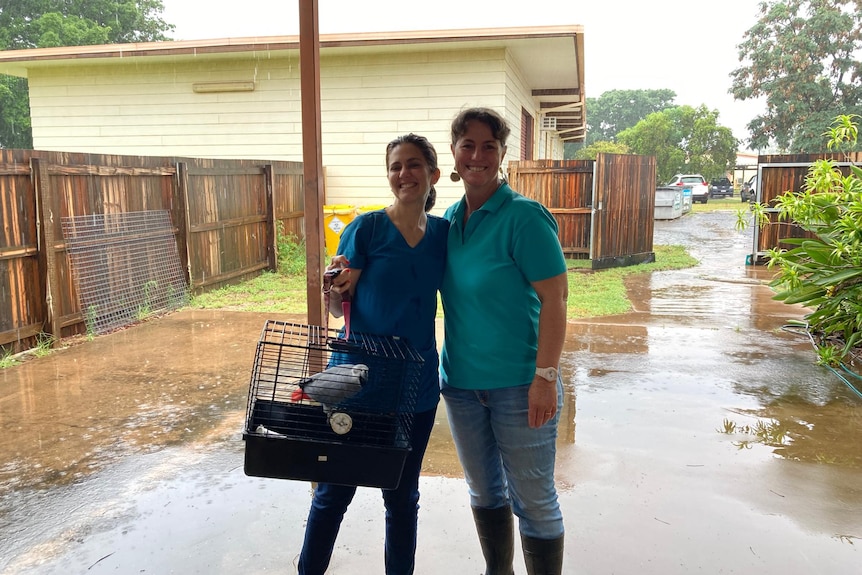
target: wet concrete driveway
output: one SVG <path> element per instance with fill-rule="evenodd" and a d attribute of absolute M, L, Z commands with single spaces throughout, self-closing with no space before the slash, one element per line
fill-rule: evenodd
<path fill-rule="evenodd" d="M 656 222 L 656 244 L 683 243 L 702 262 L 697 267 L 632 279 L 628 286 L 636 312 L 571 324 L 561 368 L 568 393 L 560 429 L 558 479 L 567 529 L 566 574 L 862 574 L 862 403 L 834 373 L 815 365 L 807 337 L 782 328 L 790 318 L 801 318 L 803 310 L 771 301 L 767 270 L 744 265 L 752 234 L 733 230 L 734 212 L 715 212 Z M 309 499 L 308 483 L 247 477 L 243 472 L 242 422 L 255 346 L 267 315 L 188 310 L 81 344 L 0 372 L 0 572 L 9 574 L 170 573 L 232 574 L 290 573 L 301 543 Z M 480 574 L 482 567 L 464 487 L 442 407 L 426 461 L 417 558 L 417 574 Z M 335 574 L 382 573 L 383 512 L 378 489 L 361 489 L 347 514 L 330 571 Z M 302 323 L 303 317 L 271 317 Z"/>

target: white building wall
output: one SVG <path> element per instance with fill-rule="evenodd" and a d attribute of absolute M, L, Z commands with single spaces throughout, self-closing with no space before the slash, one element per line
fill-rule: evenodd
<path fill-rule="evenodd" d="M 383 53 L 359 59 L 348 55 L 326 58 L 321 65 L 321 100 L 323 127 L 324 162 L 327 167 L 327 197 L 344 199 L 343 203 L 368 204 L 389 204 L 391 196 L 386 179 L 385 146 L 393 137 L 412 132 L 428 137 L 437 150 L 441 178 L 437 186 L 438 197 L 436 213 L 441 213 L 463 195 L 463 185 L 449 180 L 454 165 L 450 148 L 450 127 L 452 119 L 462 108 L 481 105 L 499 108 L 505 92 L 505 80 L 502 49 L 464 51 Z"/>
<path fill-rule="evenodd" d="M 69 64 L 54 68 L 33 68 L 30 73 L 31 111 L 35 149 L 94 153 L 302 161 L 300 80 L 298 58 L 281 53 L 262 53 L 254 58 L 204 58 L 188 61 L 151 61 Z M 442 176 L 438 187 L 438 214 L 463 195 L 463 187 L 448 178 L 453 166 L 449 143 L 449 123 L 461 108 L 479 105 L 508 110 L 512 93 L 521 101 L 523 89 L 509 90 L 506 84 L 514 78 L 503 49 L 427 52 L 407 50 L 367 55 L 321 55 L 321 97 L 322 149 L 327 204 L 388 204 L 390 199 L 385 166 L 385 144 L 395 137 L 412 131 L 427 137 L 437 148 Z M 195 82 L 254 82 L 254 92 L 194 93 Z M 519 121 L 514 121 L 512 131 L 519 130 Z"/>
<path fill-rule="evenodd" d="M 532 115 L 535 121 L 538 115 L 537 108 L 537 103 L 533 100 L 530 89 L 528 88 L 518 67 L 511 55 L 507 53 L 506 62 L 506 117 L 510 124 L 511 132 L 508 144 L 507 161 L 519 161 L 521 156 L 521 122 L 522 108 Z M 534 123 L 534 151 L 537 151 L 537 142 L 535 138 L 537 128 Z M 507 163 L 503 167 L 504 172 L 507 171 Z"/>
<path fill-rule="evenodd" d="M 35 149 L 138 155 L 172 155 L 206 157 L 295 159 L 301 155 L 299 85 L 296 60 L 283 58 L 278 60 L 245 61 L 241 60 L 205 60 L 177 63 L 140 62 L 135 64 L 95 65 L 77 65 L 46 69 L 33 68 L 30 75 L 31 112 Z M 215 81 L 255 81 L 255 91 L 202 94 L 193 92 L 192 84 Z"/>
<path fill-rule="evenodd" d="M 533 118 L 533 141 L 534 159 L 564 159 L 563 142 L 555 132 L 545 131 L 540 130 L 541 119 L 539 102 L 532 95 L 532 88 L 524 81 L 523 76 L 517 64 L 508 54 L 506 61 L 506 110 L 507 118 L 511 125 L 512 131 L 508 147 L 507 159 L 514 161 L 520 158 L 521 120 L 521 108 L 525 109 Z"/>

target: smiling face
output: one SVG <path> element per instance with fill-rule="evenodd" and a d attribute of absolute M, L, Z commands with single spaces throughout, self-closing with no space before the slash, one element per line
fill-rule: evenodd
<path fill-rule="evenodd" d="M 421 149 L 413 143 L 401 143 L 390 149 L 387 160 L 388 180 L 392 191 L 398 201 L 404 203 L 419 203 L 425 206 L 425 201 L 431 187 L 439 180 L 440 174 L 439 169 L 430 167 Z"/>
<path fill-rule="evenodd" d="M 455 169 L 461 177 L 467 191 L 486 192 L 493 192 L 499 185 L 499 171 L 507 148 L 494 137 L 491 127 L 479 120 L 469 120 L 466 125 L 466 129 L 451 146 L 455 164 Z"/>

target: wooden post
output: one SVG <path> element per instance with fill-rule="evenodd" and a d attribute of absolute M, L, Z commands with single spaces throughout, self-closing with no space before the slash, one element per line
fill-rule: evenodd
<path fill-rule="evenodd" d="M 36 197 L 37 211 L 37 223 L 39 274 L 44 284 L 43 317 L 47 318 L 42 330 L 56 341 L 62 336 L 61 331 L 60 316 L 55 298 L 59 296 L 59 289 L 57 279 L 56 252 L 56 240 L 54 230 L 54 221 L 60 219 L 60 213 L 56 211 L 56 207 L 48 174 L 47 166 L 37 158 L 31 158 L 31 176 Z"/>
<path fill-rule="evenodd" d="M 188 195 L 188 181 L 187 164 L 183 162 L 176 162 L 174 166 L 176 171 L 175 174 L 175 195 L 180 206 L 172 207 L 172 214 L 179 214 L 176 224 L 178 228 L 178 241 L 181 264 L 186 271 L 189 290 L 191 291 L 192 286 L 191 277 L 191 264 L 189 250 L 189 228 Z"/>
<path fill-rule="evenodd" d="M 192 260 L 190 250 L 190 221 L 188 195 L 188 171 L 186 162 L 178 162 L 175 164 L 176 170 L 176 195 L 180 204 L 180 209 L 182 216 L 182 222 L 176 223 L 180 229 L 179 235 L 184 249 L 179 250 L 181 261 L 186 270 L 189 292 L 194 294 L 194 286 L 192 268 Z"/>
<path fill-rule="evenodd" d="M 269 270 L 273 272 L 277 270 L 277 240 L 278 236 L 277 231 L 277 222 L 274 211 L 274 170 L 272 164 L 267 164 L 263 166 L 263 172 L 265 183 L 266 212 L 265 217 L 265 243 Z"/>
<path fill-rule="evenodd" d="M 321 144 L 320 79 L 318 8 L 317 0 L 299 0 L 299 7 L 301 95 L 304 187 L 304 207 L 306 227 L 307 316 L 308 324 L 322 326 L 324 318 L 323 301 L 321 292 L 322 284 L 324 235 L 323 228 L 323 174 Z"/>

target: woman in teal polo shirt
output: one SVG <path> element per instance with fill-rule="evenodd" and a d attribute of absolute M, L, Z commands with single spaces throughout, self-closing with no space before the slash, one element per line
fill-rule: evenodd
<path fill-rule="evenodd" d="M 444 310 L 445 335 L 441 361 L 441 387 L 456 448 L 466 476 L 473 512 L 488 575 L 509 575 L 513 573 L 513 513 L 518 516 L 527 574 L 561 574 L 564 527 L 554 482 L 555 446 L 563 388 L 557 371 L 566 331 L 567 275 L 555 220 L 544 206 L 513 191 L 499 176 L 510 130 L 502 116 L 489 108 L 473 108 L 462 111 L 451 124 L 451 145 L 457 174 L 465 186 L 465 196 L 445 212 L 450 223 L 446 266 L 441 291 Z"/>

